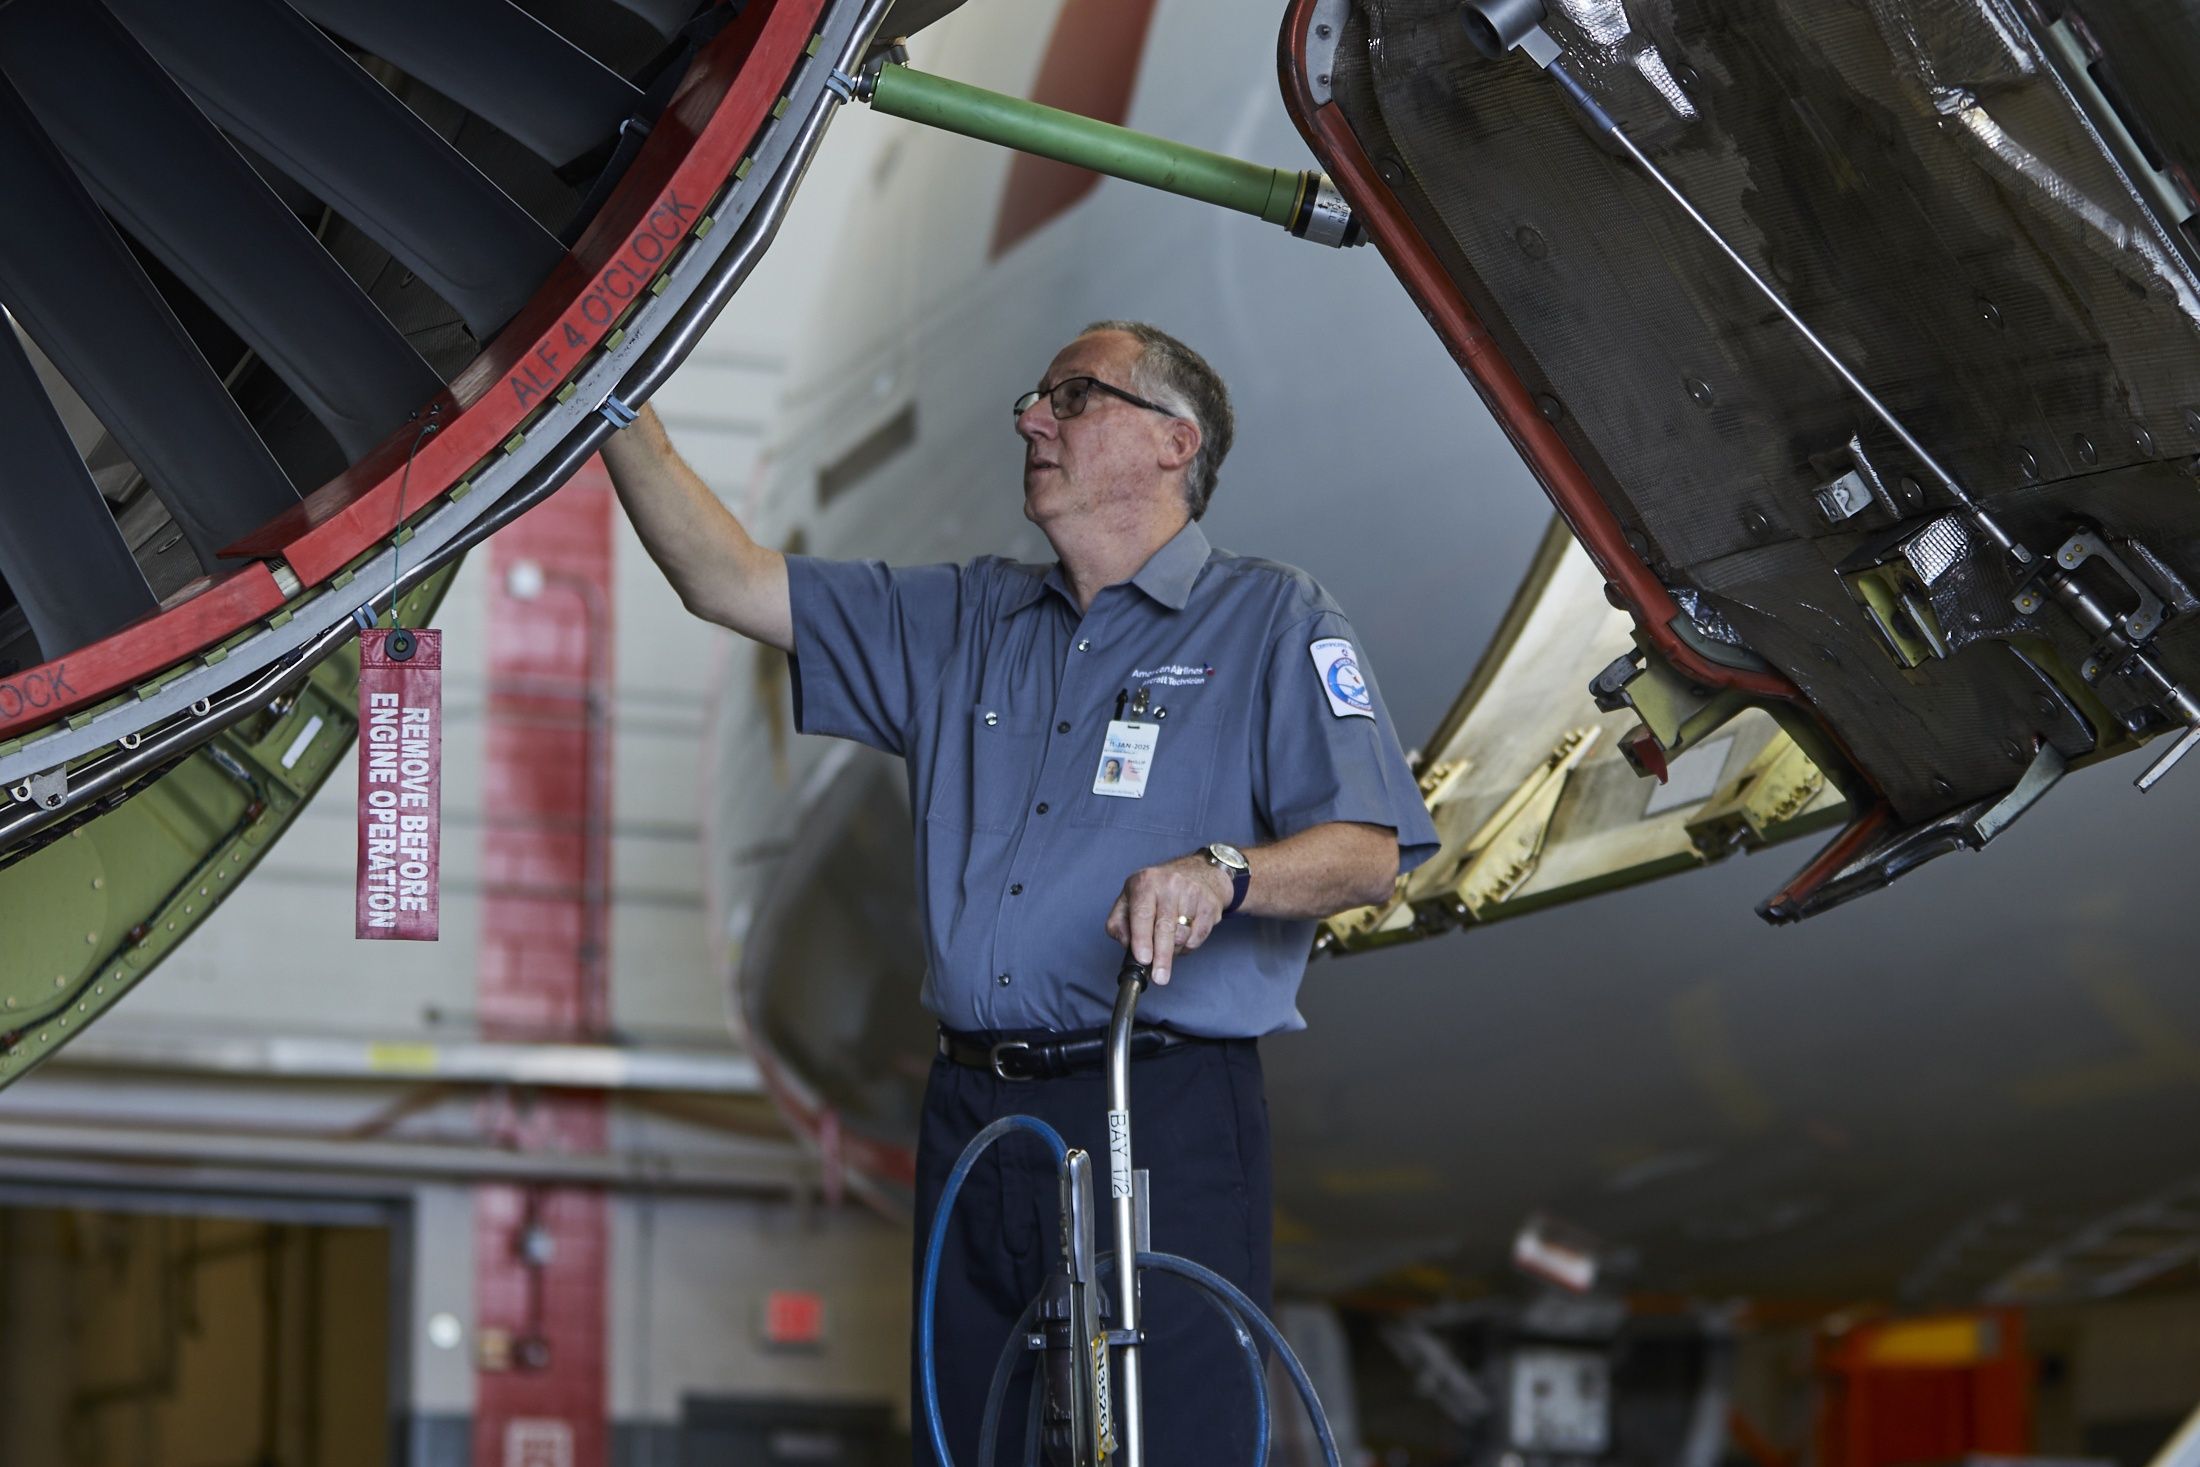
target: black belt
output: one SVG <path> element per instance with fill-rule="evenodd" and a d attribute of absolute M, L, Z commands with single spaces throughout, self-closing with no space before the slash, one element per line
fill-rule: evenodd
<path fill-rule="evenodd" d="M 939 1032 L 939 1053 L 960 1066 L 989 1072 L 1006 1081 L 1028 1081 L 1055 1078 L 1103 1067 L 1107 1058 L 1106 1035 L 1055 1040 L 1010 1040 L 995 1042 L 942 1028 Z M 1134 1027 L 1128 1048 L 1132 1059 L 1146 1058 L 1204 1040 L 1153 1027 Z"/>

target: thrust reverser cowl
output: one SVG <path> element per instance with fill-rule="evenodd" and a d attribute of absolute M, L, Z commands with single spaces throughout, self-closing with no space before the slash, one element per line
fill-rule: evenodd
<path fill-rule="evenodd" d="M 1707 706 L 1777 709 L 1852 808 L 1847 833 L 1763 909 L 1783 921 L 1884 883 L 1933 853 L 1984 843 L 2064 768 L 2181 735 L 2200 668 L 2200 496 L 2200 283 L 2188 162 L 2200 153 L 2200 109 L 2180 80 L 2200 58 L 2200 21 L 2156 7 L 2105 2 L 2047 28 L 1994 4 L 1771 5 L 1740 27 L 1693 1 L 1549 0 L 1543 23 L 1557 59 L 1484 55 L 1454 0 L 1295 0 L 1282 31 L 1285 94 L 1301 129 L 1539 477 L 1633 625 L 1639 648 L 1597 696 L 1640 717 L 1622 737 L 1632 762 L 1652 774 L 1703 737 Z M 1602 113 L 1906 426 L 1910 442 L 1872 411 L 1646 170 L 1589 120 Z M 1591 696 L 1568 688 L 1588 722 Z"/>

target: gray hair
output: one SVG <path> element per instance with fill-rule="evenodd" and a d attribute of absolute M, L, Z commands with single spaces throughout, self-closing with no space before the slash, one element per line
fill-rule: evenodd
<path fill-rule="evenodd" d="M 1194 423 L 1200 428 L 1201 446 L 1185 470 L 1184 492 L 1191 519 L 1201 519 L 1216 487 L 1219 468 L 1234 440 L 1234 415 L 1225 384 L 1207 361 L 1180 341 L 1148 323 L 1124 320 L 1105 320 L 1089 324 L 1080 335 L 1117 331 L 1135 339 L 1142 349 L 1131 370 L 1130 389 Z"/>

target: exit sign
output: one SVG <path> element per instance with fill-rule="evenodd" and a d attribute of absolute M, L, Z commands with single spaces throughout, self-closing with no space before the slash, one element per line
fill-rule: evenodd
<path fill-rule="evenodd" d="M 826 1330 L 825 1303 L 820 1293 L 803 1290 L 776 1290 L 767 1294 L 764 1302 L 763 1333 L 766 1344 L 785 1347 L 812 1347 L 824 1344 Z"/>

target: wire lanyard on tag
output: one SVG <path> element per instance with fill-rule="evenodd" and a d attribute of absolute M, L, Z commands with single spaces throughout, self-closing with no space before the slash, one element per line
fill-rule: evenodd
<path fill-rule="evenodd" d="M 412 632 L 403 627 L 399 610 L 399 597 L 406 502 L 413 462 L 422 443 L 440 428 L 441 403 L 430 405 L 408 448 L 401 472 L 392 533 L 392 572 L 389 592 L 391 635 L 385 644 L 386 655 L 393 661 L 406 661 L 413 655 L 418 642 Z M 353 619 L 363 635 L 379 623 L 371 598 L 354 610 Z M 416 410 L 412 416 L 417 419 L 422 415 Z"/>

